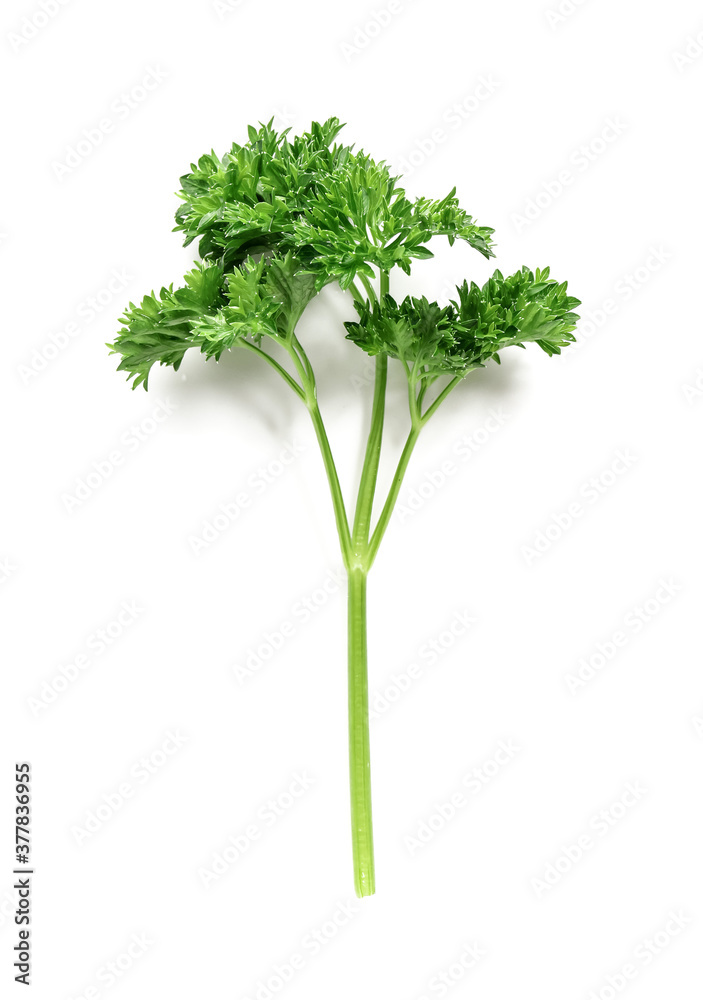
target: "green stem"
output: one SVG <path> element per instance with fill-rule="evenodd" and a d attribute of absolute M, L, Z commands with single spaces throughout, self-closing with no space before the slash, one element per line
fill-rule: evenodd
<path fill-rule="evenodd" d="M 336 524 L 345 566 L 349 567 L 351 554 L 351 538 L 346 509 L 335 463 L 328 437 L 317 399 L 317 390 L 315 376 L 308 356 L 295 334 L 284 344 L 295 364 L 303 384 L 300 394 L 306 404 L 311 417 L 320 449 L 331 493 Z"/>
<path fill-rule="evenodd" d="M 452 379 L 441 391 L 422 417 L 422 423 L 424 424 L 434 413 L 448 395 L 463 379 L 459 376 Z"/>
<path fill-rule="evenodd" d="M 370 302 L 373 303 L 376 299 L 376 295 L 369 279 L 361 273 L 360 278 L 368 296 Z M 383 284 L 384 276 L 388 280 L 386 273 L 381 271 L 381 288 L 380 295 L 384 295 Z M 386 291 L 388 290 L 386 285 Z"/>
<path fill-rule="evenodd" d="M 417 374 L 418 372 L 418 362 L 416 361 L 412 368 L 408 370 L 408 395 L 410 416 L 413 427 L 418 426 L 421 422 L 421 415 L 419 405 L 419 398 Z"/>
<path fill-rule="evenodd" d="M 376 357 L 374 391 L 370 428 L 359 488 L 352 535 L 353 562 L 348 567 L 348 687 L 350 791 L 353 859 L 355 890 L 359 897 L 375 893 L 375 877 L 371 796 L 368 689 L 367 622 L 366 596 L 370 526 L 383 436 L 387 379 L 387 356 L 380 355 Z M 380 295 L 388 292 L 389 278 L 385 272 L 380 273 Z"/>
<path fill-rule="evenodd" d="M 359 898 L 375 893 L 375 881 L 370 770 L 366 604 L 367 574 L 362 568 L 350 569 L 348 576 L 348 661 L 349 665 L 348 684 L 349 740 L 352 841 L 355 890 Z"/>
<path fill-rule="evenodd" d="M 367 549 L 367 569 L 371 567 L 375 559 L 379 547 L 386 530 L 396 503 L 402 483 L 408 464 L 421 430 L 422 423 L 411 428 L 397 466 L 388 496 L 380 515 Z"/>
<path fill-rule="evenodd" d="M 410 389 L 412 425 L 399 461 L 386 502 L 382 510 L 367 549 L 367 571 L 372 566 L 394 509 L 408 464 L 421 430 L 449 394 L 462 379 L 456 376 L 443 389 L 424 414 L 419 415 L 419 408 L 413 412 L 412 400 L 416 399 L 412 383 Z M 425 394 L 421 392 L 420 401 Z"/>
<path fill-rule="evenodd" d="M 389 493 L 375 528 L 371 534 L 371 521 L 383 436 L 387 379 L 387 355 L 377 355 L 370 431 L 361 476 L 352 532 L 350 528 L 338 475 L 318 402 L 315 376 L 307 355 L 295 334 L 284 342 L 300 378 L 301 385 L 273 358 L 250 342 L 242 341 L 247 348 L 258 354 L 278 371 L 289 385 L 306 404 L 311 416 L 329 483 L 342 554 L 348 577 L 348 681 L 349 753 L 352 841 L 355 889 L 358 896 L 372 895 L 375 891 L 370 765 L 367 631 L 367 576 L 389 523 L 410 458 L 422 428 L 460 379 L 456 378 L 447 384 L 423 415 L 421 410 L 427 384 L 420 376 L 417 362 L 412 369 L 405 365 L 408 378 L 411 428 L 395 472 Z M 389 275 L 381 270 L 379 299 L 389 292 Z M 361 280 L 372 301 L 375 297 L 371 283 L 362 275 Z"/>
<path fill-rule="evenodd" d="M 336 524 L 344 563 L 348 567 L 351 561 L 351 539 L 346 510 L 336 467 L 322 417 L 315 397 L 307 398 L 307 403 L 321 452 L 331 492 Z"/>
<path fill-rule="evenodd" d="M 315 382 L 315 378 L 311 363 L 297 336 L 293 333 L 291 337 L 291 353 L 294 358 L 294 363 L 297 359 L 296 367 L 302 361 L 305 371 L 301 373 L 304 383 L 308 379 L 314 386 Z"/>
<path fill-rule="evenodd" d="M 424 400 L 425 395 L 429 386 L 426 378 L 423 378 L 420 387 L 416 400 L 418 412 L 421 412 L 421 408 Z"/>
<path fill-rule="evenodd" d="M 370 525 L 381 450 L 383 433 L 387 376 L 387 355 L 377 355 L 376 360 L 374 394 L 372 408 L 371 423 L 358 494 L 352 537 L 354 553 L 359 563 L 363 565 L 370 534 Z"/>
<path fill-rule="evenodd" d="M 304 390 L 286 370 L 270 355 L 255 345 L 243 339 L 238 342 L 246 348 L 262 358 L 282 376 L 286 382 L 301 399 L 305 400 L 305 394 Z"/>
<path fill-rule="evenodd" d="M 359 489 L 352 536 L 353 563 L 348 566 L 348 669 L 349 747 L 352 841 L 355 888 L 358 896 L 372 895 L 375 890 L 375 883 L 370 775 L 366 601 L 367 555 L 372 511 L 382 442 L 387 378 L 387 356 L 379 356 L 376 360 L 376 369 L 371 424 Z"/>
<path fill-rule="evenodd" d="M 363 302 L 364 297 L 361 291 L 355 281 L 352 281 L 349 287 L 353 294 L 355 298 L 359 303 Z"/>

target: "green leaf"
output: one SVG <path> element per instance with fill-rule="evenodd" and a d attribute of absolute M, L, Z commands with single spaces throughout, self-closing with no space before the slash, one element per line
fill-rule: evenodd
<path fill-rule="evenodd" d="M 225 303 L 217 313 L 205 316 L 193 323 L 193 333 L 207 355 L 219 358 L 224 350 L 232 347 L 237 340 L 249 336 L 258 342 L 263 335 L 276 337 L 277 333 L 277 315 L 280 307 L 265 291 L 264 275 L 267 261 L 262 257 L 258 262 L 245 262 L 241 267 L 236 267 L 226 276 Z"/>
<path fill-rule="evenodd" d="M 185 286 L 174 291 L 172 286 L 162 288 L 160 293 L 147 295 L 138 306 L 131 303 L 121 319 L 122 328 L 114 342 L 108 345 L 112 352 L 122 355 L 118 370 L 128 372 L 128 379 L 134 379 L 133 389 L 142 383 L 147 390 L 150 371 L 154 364 L 169 365 L 178 370 L 186 350 L 198 344 L 193 327 L 205 316 L 215 313 L 223 302 L 223 272 L 217 264 L 200 264 L 185 276 Z"/>
<path fill-rule="evenodd" d="M 259 343 L 263 336 L 284 340 L 291 336 L 302 313 L 315 292 L 315 280 L 289 253 L 285 257 L 263 256 L 256 262 L 250 260 L 235 268 L 226 278 L 225 303 L 220 310 L 193 323 L 193 336 L 204 343 L 203 350 L 210 356 L 220 357 L 223 350 L 233 347 L 237 340 L 248 337 Z"/>
<path fill-rule="evenodd" d="M 492 359 L 499 361 L 498 352 L 509 346 L 523 346 L 529 342 L 535 342 L 550 355 L 571 343 L 578 316 L 572 310 L 580 301 L 566 294 L 566 282 L 560 284 L 548 278 L 549 268 L 534 273 L 524 268 L 507 279 L 497 270 L 483 287 L 465 282 L 457 288 L 459 301 L 442 308 L 436 303 L 408 297 L 399 304 L 389 295 L 372 306 L 367 303 L 355 303 L 360 320 L 344 324 L 349 338 L 369 354 L 385 354 L 403 361 L 431 379 L 441 374 L 465 374 Z"/>
<path fill-rule="evenodd" d="M 272 121 L 248 127 L 248 141 L 219 156 L 213 151 L 202 156 L 182 178 L 176 229 L 183 232 L 186 246 L 196 240 L 203 262 L 186 276 L 184 289 L 164 289 L 129 307 L 112 350 L 123 355 L 119 368 L 144 387 L 154 363 L 178 366 L 191 345 L 216 358 L 245 337 L 259 345 L 264 336 L 284 342 L 290 338 L 312 296 L 331 281 L 348 290 L 361 278 L 373 280 L 397 267 L 409 275 L 413 261 L 431 258 L 430 240 L 438 236 L 464 241 L 486 257 L 492 256 L 492 229 L 477 224 L 458 203 L 455 187 L 443 199 L 410 198 L 385 163 L 337 142 L 342 124 L 333 117 L 296 137 L 274 130 Z M 388 295 L 380 302 L 357 302 L 358 321 L 345 324 L 348 337 L 369 353 L 397 357 L 428 379 L 443 373 L 464 373 L 486 363 L 506 347 L 535 342 L 549 354 L 557 353 L 573 339 L 578 301 L 549 276 L 548 267 L 534 273 L 524 268 L 506 279 L 498 270 L 481 288 L 472 282 L 458 287 L 458 300 L 443 308 L 424 299 L 408 298 L 398 304 Z"/>
<path fill-rule="evenodd" d="M 281 307 L 277 317 L 277 326 L 280 333 L 285 336 L 291 336 L 307 305 L 316 293 L 315 274 L 302 270 L 289 251 L 284 258 L 271 260 L 266 277 L 267 288 L 273 298 Z"/>
<path fill-rule="evenodd" d="M 453 312 L 451 305 L 443 308 L 435 302 L 430 302 L 425 298 L 417 299 L 408 297 L 398 304 L 389 294 L 371 306 L 367 303 L 355 303 L 359 316 L 359 322 L 345 322 L 348 338 L 371 355 L 384 354 L 401 360 L 407 365 L 425 369 L 435 377 L 442 372 L 453 369 L 449 360 L 454 341 L 451 323 Z"/>
<path fill-rule="evenodd" d="M 579 317 L 573 310 L 581 302 L 566 294 L 567 282 L 559 283 L 549 277 L 549 267 L 533 272 L 525 267 L 505 279 L 499 270 L 480 288 L 474 282 L 458 287 L 459 302 L 454 302 L 458 348 L 468 356 L 472 356 L 482 363 L 506 347 L 535 342 L 549 355 L 557 354 L 576 339 L 572 335 Z"/>
<path fill-rule="evenodd" d="M 356 277 L 374 267 L 388 272 L 396 265 L 409 274 L 412 259 L 425 259 L 432 255 L 426 245 L 434 236 L 445 235 L 451 241 L 461 238 L 487 256 L 491 256 L 491 228 L 478 226 L 458 204 L 454 189 L 442 200 L 409 199 L 384 161 L 375 161 L 362 151 L 355 152 L 351 146 L 332 145 L 342 127 L 335 117 L 322 124 L 313 121 L 310 131 L 289 141 L 286 132 L 279 134 L 269 124 L 248 128 L 249 143 L 241 146 L 235 143 L 222 158 L 213 153 L 203 156 L 181 180 L 181 206 L 176 215 L 176 230 L 184 232 L 186 246 L 197 239 L 201 258 L 221 262 L 226 271 L 243 263 L 250 255 L 262 252 L 291 253 L 313 273 L 317 290 L 333 280 L 344 288 L 349 287 Z"/>

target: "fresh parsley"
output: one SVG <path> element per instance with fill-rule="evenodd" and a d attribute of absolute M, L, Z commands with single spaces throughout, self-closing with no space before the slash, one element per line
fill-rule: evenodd
<path fill-rule="evenodd" d="M 454 189 L 441 199 L 410 198 L 385 163 L 336 141 L 342 125 L 334 117 L 295 138 L 275 131 L 271 123 L 249 128 L 246 144 L 235 144 L 221 157 L 206 153 L 182 179 L 176 229 L 184 234 L 185 245 L 196 243 L 200 259 L 179 288 L 165 287 L 127 308 L 111 351 L 121 356 L 118 368 L 146 390 L 154 364 L 178 368 L 190 347 L 218 360 L 226 349 L 245 348 L 273 367 L 310 412 L 328 479 L 344 565 L 348 574 L 349 730 L 352 834 L 355 886 L 360 897 L 375 892 L 370 780 L 366 620 L 366 580 L 389 522 L 410 457 L 423 427 L 450 393 L 471 372 L 499 359 L 502 349 L 534 343 L 551 356 L 573 342 L 579 301 L 567 294 L 567 285 L 550 278 L 549 269 L 523 269 L 505 278 L 497 269 L 483 286 L 465 280 L 448 306 L 408 296 L 399 303 L 390 295 L 389 276 L 396 266 L 409 275 L 413 262 L 433 256 L 428 244 L 437 236 L 465 242 L 488 259 L 493 256 L 492 229 L 479 225 L 459 205 Z M 330 282 L 352 293 L 357 318 L 345 323 L 348 338 L 375 359 L 375 379 L 369 437 L 353 515 L 344 498 L 318 401 L 316 375 L 295 330 L 309 302 Z M 401 366 L 408 384 L 409 430 L 386 501 L 374 525 L 372 515 L 383 436 L 388 359 Z"/>

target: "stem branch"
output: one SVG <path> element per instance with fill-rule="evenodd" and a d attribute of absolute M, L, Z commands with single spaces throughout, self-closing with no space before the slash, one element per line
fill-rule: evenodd
<path fill-rule="evenodd" d="M 371 518 L 382 443 L 387 379 L 387 356 L 379 354 L 376 358 L 374 393 L 372 408 L 371 424 L 359 488 L 352 537 L 355 557 L 363 566 L 369 539 Z"/>
<path fill-rule="evenodd" d="M 426 423 L 449 394 L 462 380 L 462 376 L 456 376 L 445 386 L 422 416 L 422 424 Z"/>
<path fill-rule="evenodd" d="M 386 530 L 396 503 L 402 482 L 411 456 L 418 438 L 422 425 L 411 427 L 397 466 L 388 496 L 370 540 L 367 552 L 367 567 L 370 568 L 374 561 L 379 547 Z"/>
<path fill-rule="evenodd" d="M 262 358 L 282 376 L 286 382 L 301 399 L 305 400 L 305 394 L 304 390 L 286 370 L 270 355 L 249 341 L 242 339 L 239 343 Z"/>
<path fill-rule="evenodd" d="M 346 510 L 336 467 L 324 424 L 316 398 L 308 398 L 307 403 L 321 452 L 331 492 L 336 524 L 345 566 L 349 567 L 351 558 L 351 539 Z"/>

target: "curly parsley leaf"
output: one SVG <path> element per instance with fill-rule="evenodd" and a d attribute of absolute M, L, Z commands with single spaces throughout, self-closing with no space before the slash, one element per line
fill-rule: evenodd
<path fill-rule="evenodd" d="M 204 341 L 206 353 L 219 359 L 222 351 L 235 345 L 237 340 L 248 337 L 258 344 L 264 336 L 284 341 L 291 336 L 302 313 L 315 292 L 314 277 L 301 269 L 290 253 L 283 258 L 263 256 L 256 262 L 249 261 L 234 269 L 226 278 L 225 303 L 222 308 L 194 323 L 193 334 Z"/>
<path fill-rule="evenodd" d="M 358 322 L 346 322 L 347 337 L 370 355 L 387 355 L 400 360 L 408 366 L 423 370 L 435 376 L 454 369 L 451 362 L 452 352 L 455 348 L 454 311 L 452 306 L 440 307 L 436 302 L 430 302 L 424 297 L 420 299 L 408 297 L 398 304 L 390 294 L 372 304 L 355 302 L 359 317 Z"/>
<path fill-rule="evenodd" d="M 498 359 L 498 352 L 508 346 L 523 346 L 532 341 L 550 355 L 557 354 L 575 340 L 572 333 L 579 318 L 573 310 L 580 304 L 579 300 L 567 294 L 567 282 L 559 283 L 549 277 L 549 267 L 534 272 L 524 267 L 505 279 L 498 269 L 482 287 L 465 281 L 458 289 L 459 302 L 452 302 L 456 313 L 458 347 L 465 355 L 475 357 L 481 364 L 490 358 Z"/>
<path fill-rule="evenodd" d="M 131 302 L 121 320 L 122 328 L 113 343 L 108 345 L 113 353 L 121 354 L 122 358 L 118 366 L 118 371 L 127 371 L 129 379 L 134 379 L 133 389 L 142 384 L 147 390 L 149 374 L 154 364 L 168 365 L 178 370 L 186 351 L 199 343 L 193 328 L 206 316 L 216 313 L 223 303 L 223 271 L 217 264 L 199 264 L 185 276 L 185 286 L 174 291 L 173 286 L 163 287 L 158 295 L 152 291 L 138 306 Z"/>
<path fill-rule="evenodd" d="M 274 258 L 269 261 L 266 276 L 267 290 L 279 307 L 277 315 L 277 328 L 281 336 L 290 337 L 309 302 L 316 295 L 316 285 L 315 276 L 301 267 L 290 252 L 284 258 Z"/>
<path fill-rule="evenodd" d="M 176 215 L 176 230 L 185 232 L 185 246 L 198 239 L 201 258 L 220 261 L 226 270 L 241 264 L 251 254 L 266 251 L 291 252 L 314 273 L 317 289 L 334 280 L 347 289 L 358 275 L 374 277 L 374 267 L 387 271 L 397 265 L 409 274 L 412 260 L 433 256 L 426 244 L 435 236 L 464 240 L 485 256 L 491 257 L 491 228 L 479 226 L 459 205 L 454 188 L 444 199 L 433 201 L 425 198 L 409 199 L 384 161 L 376 162 L 362 151 L 333 143 L 342 127 L 336 117 L 322 123 L 313 123 L 310 131 L 290 141 L 286 130 L 278 135 L 270 122 L 257 130 L 250 126 L 248 145 L 235 144 L 221 159 L 213 152 L 202 157 L 181 180 L 182 205 Z"/>
<path fill-rule="evenodd" d="M 454 188 L 443 199 L 409 198 L 386 164 L 336 141 L 343 126 L 335 117 L 296 137 L 275 130 L 271 121 L 248 129 L 248 142 L 234 145 L 223 156 L 207 153 L 182 178 L 176 229 L 184 233 L 186 245 L 197 240 L 203 262 L 186 276 L 184 289 L 165 288 L 126 311 L 122 331 L 111 348 L 123 356 L 119 368 L 147 388 L 149 372 L 155 363 L 178 367 L 187 348 L 194 346 L 215 359 L 243 338 L 259 345 L 263 337 L 289 341 L 305 307 L 316 293 L 332 281 L 359 294 L 357 279 L 366 284 L 398 267 L 409 274 L 412 261 L 433 256 L 428 244 L 436 236 L 465 241 L 487 258 L 492 257 L 492 229 L 479 225 L 460 207 Z M 415 375 L 427 381 L 443 373 L 463 374 L 498 357 L 502 348 L 534 341 L 551 355 L 570 342 L 577 318 L 573 310 L 578 301 L 566 295 L 566 286 L 549 279 L 548 269 L 534 273 L 525 268 L 506 279 L 498 270 L 482 287 L 466 283 L 457 288 L 458 300 L 443 308 L 424 299 L 407 298 L 399 304 L 387 293 L 356 304 L 359 321 L 346 324 L 348 337 L 369 353 L 401 358 Z"/>
<path fill-rule="evenodd" d="M 360 320 L 345 323 L 348 338 L 371 355 L 383 354 L 397 358 L 411 366 L 424 378 L 434 378 L 441 374 L 465 374 L 492 359 L 499 361 L 498 352 L 509 346 L 522 346 L 533 341 L 549 354 L 555 354 L 574 340 L 572 336 L 578 317 L 573 311 L 580 301 L 566 294 L 567 282 L 560 284 L 549 278 L 549 268 L 533 272 L 525 267 L 506 279 L 499 270 L 481 287 L 465 282 L 456 288 L 460 299 L 443 308 L 425 298 L 406 298 L 399 304 L 389 295 L 373 304 L 355 302 Z"/>

